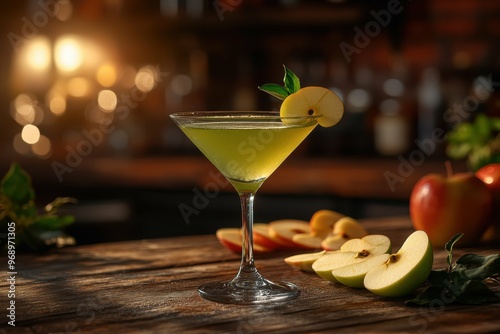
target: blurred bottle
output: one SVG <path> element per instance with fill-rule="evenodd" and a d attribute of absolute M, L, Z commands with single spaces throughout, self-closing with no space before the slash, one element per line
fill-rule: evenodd
<path fill-rule="evenodd" d="M 410 129 L 408 120 L 401 111 L 401 107 L 400 102 L 395 99 L 385 99 L 380 104 L 380 113 L 376 116 L 374 124 L 375 148 L 379 154 L 387 156 L 395 156 L 406 152 L 409 147 L 409 137 Z"/>
<path fill-rule="evenodd" d="M 427 68 L 422 74 L 422 78 L 417 88 L 418 120 L 418 136 L 419 140 L 423 140 L 427 138 L 431 138 L 434 130 L 440 126 L 440 110 L 442 102 L 442 96 L 440 84 L 440 75 L 437 69 L 433 68 Z"/>

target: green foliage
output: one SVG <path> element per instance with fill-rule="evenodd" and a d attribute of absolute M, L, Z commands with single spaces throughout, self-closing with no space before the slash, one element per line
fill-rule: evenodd
<path fill-rule="evenodd" d="M 74 222 L 74 217 L 70 216 L 58 216 L 57 213 L 59 207 L 64 204 L 76 202 L 73 198 L 63 197 L 56 198 L 54 201 L 46 205 L 43 213 L 39 214 L 36 207 L 35 200 L 35 193 L 32 187 L 30 175 L 17 164 L 12 164 L 9 170 L 1 181 L 0 188 L 0 225 L 5 232 L 8 223 L 13 221 L 16 225 L 16 244 L 25 245 L 36 251 L 44 251 L 55 247 L 59 247 L 75 244 L 75 239 L 60 230 Z"/>
<path fill-rule="evenodd" d="M 448 144 L 446 150 L 447 155 L 452 159 L 466 159 L 470 168 L 475 171 L 487 164 L 491 163 L 500 162 L 500 117 L 489 117 L 484 114 L 478 114 L 473 122 L 464 122 L 448 133 Z"/>
<path fill-rule="evenodd" d="M 283 66 L 285 74 L 283 80 L 284 84 L 282 87 L 278 84 L 272 83 L 268 83 L 258 87 L 261 90 L 279 99 L 283 100 L 289 95 L 294 93 L 300 89 L 300 81 L 298 77 L 290 70 L 285 66 Z"/>
<path fill-rule="evenodd" d="M 452 262 L 452 251 L 454 244 L 464 235 L 461 233 L 456 235 L 446 244 L 445 248 L 448 254 L 447 259 L 448 269 L 432 270 L 427 280 L 429 284 L 423 292 L 413 299 L 406 302 L 407 304 L 426 305 L 434 305 L 438 303 L 445 305 L 454 303 L 467 304 L 479 304 L 496 302 L 500 302 L 500 292 L 491 289 L 485 281 L 492 280 L 498 284 L 496 278 L 500 273 L 500 254 L 493 254 L 485 256 L 474 254 L 465 254 L 458 259 L 454 265 Z"/>

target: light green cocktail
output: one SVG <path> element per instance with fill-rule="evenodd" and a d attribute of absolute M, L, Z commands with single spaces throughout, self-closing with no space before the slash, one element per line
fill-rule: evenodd
<path fill-rule="evenodd" d="M 272 282 L 262 277 L 254 265 L 252 240 L 253 220 L 253 201 L 255 193 L 262 184 L 310 133 L 317 124 L 318 116 L 309 116 L 284 118 L 273 112 L 195 112 L 171 114 L 171 118 L 200 150 L 231 183 L 238 192 L 242 207 L 242 259 L 238 275 L 228 282 L 218 282 L 206 284 L 199 288 L 200 295 L 207 299 L 220 302 L 245 304 L 254 303 L 263 303 L 284 300 L 295 297 L 299 291 L 296 285 L 286 282 Z"/>

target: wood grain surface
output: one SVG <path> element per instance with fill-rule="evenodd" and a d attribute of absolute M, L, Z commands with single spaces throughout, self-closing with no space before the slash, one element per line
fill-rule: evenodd
<path fill-rule="evenodd" d="M 44 255 L 19 255 L 16 264 L 16 327 L 7 326 L 6 314 L 8 282 L 4 278 L 0 283 L 2 316 L 0 333 L 264 333 L 500 333 L 500 304 L 473 306 L 458 305 L 443 307 L 439 300 L 430 308 L 405 306 L 405 298 L 383 298 L 361 289 L 354 289 L 328 282 L 313 274 L 304 273 L 287 266 L 283 261 L 284 257 L 299 252 L 276 252 L 256 257 L 256 266 L 267 279 L 292 281 L 302 288 L 299 297 L 289 302 L 276 304 L 239 306 L 214 303 L 200 298 L 196 288 L 205 282 L 234 277 L 239 264 L 239 255 L 230 252 L 221 246 L 213 235 L 207 235 L 80 246 L 58 250 Z M 404 217 L 361 221 L 370 233 L 382 233 L 390 237 L 396 251 L 412 230 L 409 220 Z M 455 257 L 467 252 L 487 254 L 500 252 L 499 246 L 484 245 L 474 249 L 457 249 Z M 434 268 L 445 267 L 445 252 L 436 248 Z"/>

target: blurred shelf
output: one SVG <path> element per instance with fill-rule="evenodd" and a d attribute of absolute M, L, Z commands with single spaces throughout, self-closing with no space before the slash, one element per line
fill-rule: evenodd
<path fill-rule="evenodd" d="M 282 195 L 327 195 L 343 198 L 407 200 L 415 183 L 423 176 L 429 173 L 445 173 L 444 161 L 430 159 L 412 164 L 408 158 L 353 158 L 349 159 L 301 158 L 296 157 L 285 161 L 263 185 L 258 193 Z M 70 172 L 62 174 L 60 181 L 49 164 L 42 162 L 37 166 L 32 162 L 25 167 L 32 175 L 39 187 L 49 186 L 53 187 L 126 189 L 135 188 L 180 191 L 190 190 L 196 188 L 202 189 L 215 183 L 221 192 L 234 192 L 233 188 L 220 175 L 206 158 L 195 156 L 128 159 L 100 158 L 87 158 Z M 455 172 L 466 171 L 465 165 L 455 162 Z"/>

